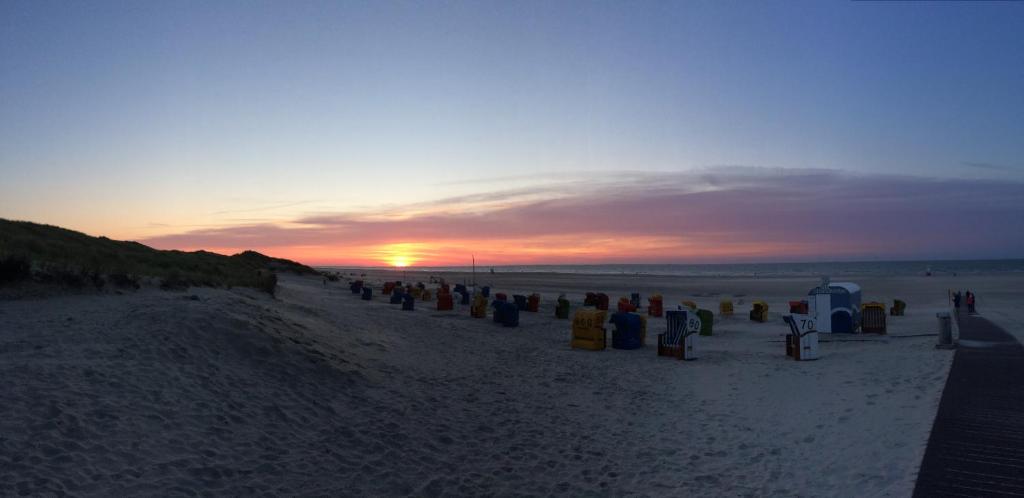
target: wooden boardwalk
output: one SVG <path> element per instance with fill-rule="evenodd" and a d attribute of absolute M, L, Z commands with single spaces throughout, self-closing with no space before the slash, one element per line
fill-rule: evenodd
<path fill-rule="evenodd" d="M 982 317 L 962 315 L 960 319 L 960 341 L 940 403 L 915 487 L 914 497 L 951 497 L 1024 496 L 1024 347 L 1012 336 Z"/>

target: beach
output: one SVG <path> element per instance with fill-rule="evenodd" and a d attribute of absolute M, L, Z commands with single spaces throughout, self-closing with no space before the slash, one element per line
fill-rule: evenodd
<path fill-rule="evenodd" d="M 541 293 L 539 313 L 521 312 L 519 328 L 507 328 L 469 316 L 468 305 L 437 312 L 432 302 L 417 302 L 415 311 L 402 311 L 379 294 L 380 281 L 402 278 L 400 271 L 361 271 L 376 293 L 369 303 L 350 292 L 344 278 L 338 282 L 281 274 L 276 297 L 245 288 L 78 293 L 0 301 L 0 371 L 6 386 L 0 393 L 0 487 L 16 494 L 141 495 L 489 495 L 910 496 L 953 353 L 935 348 L 936 312 L 948 310 L 947 289 L 973 289 L 983 314 L 1021 337 L 1020 319 L 1015 317 L 1022 275 L 870 277 L 858 279 L 865 301 L 907 301 L 906 317 L 888 317 L 888 335 L 822 335 L 820 360 L 799 363 L 785 356 L 783 312 L 820 282 L 813 278 L 688 278 L 647 275 L 572 275 L 552 273 L 477 274 L 478 283 L 509 294 Z M 701 358 L 690 363 L 655 355 L 654 336 L 665 329 L 664 318 L 650 318 L 647 345 L 639 350 L 580 351 L 569 348 L 570 321 L 554 318 L 554 298 L 565 292 L 576 310 L 586 291 L 606 292 L 614 302 L 632 292 L 664 294 L 666 310 L 687 299 L 715 312 L 714 336 L 700 338 Z M 750 303 L 759 298 L 771 305 L 768 323 L 747 321 Z M 409 272 L 405 278 L 426 283 L 432 275 L 460 284 L 468 275 Z M 717 316 L 721 298 L 737 303 L 734 317 Z"/>

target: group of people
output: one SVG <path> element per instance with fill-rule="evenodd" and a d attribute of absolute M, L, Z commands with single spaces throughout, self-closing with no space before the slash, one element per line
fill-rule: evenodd
<path fill-rule="evenodd" d="M 965 303 L 969 314 L 976 314 L 976 301 L 975 294 L 968 290 L 962 295 L 958 290 L 953 296 L 954 307 L 959 310 L 961 307 L 961 302 Z"/>

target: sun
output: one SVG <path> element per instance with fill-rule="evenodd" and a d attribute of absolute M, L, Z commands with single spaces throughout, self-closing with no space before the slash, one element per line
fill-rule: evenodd
<path fill-rule="evenodd" d="M 392 266 L 403 268 L 409 266 L 411 263 L 408 257 L 404 256 L 394 256 L 391 260 Z"/>

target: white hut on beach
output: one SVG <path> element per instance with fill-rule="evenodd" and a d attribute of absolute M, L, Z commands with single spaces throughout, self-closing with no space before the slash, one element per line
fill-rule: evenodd
<path fill-rule="evenodd" d="M 824 333 L 853 333 L 857 331 L 860 325 L 861 289 L 858 284 L 847 282 L 840 282 L 832 283 L 826 277 L 821 285 L 810 290 L 808 294 L 809 298 L 809 312 L 815 319 L 818 331 Z"/>

